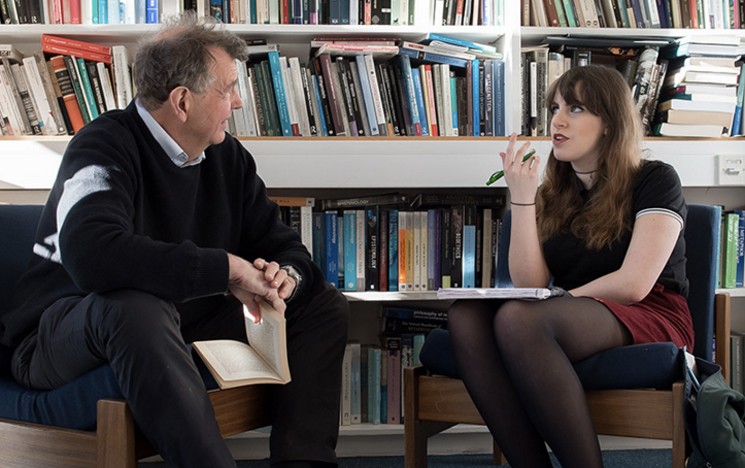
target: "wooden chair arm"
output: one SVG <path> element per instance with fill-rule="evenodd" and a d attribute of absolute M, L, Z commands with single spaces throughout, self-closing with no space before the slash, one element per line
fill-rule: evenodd
<path fill-rule="evenodd" d="M 722 374 L 729 383 L 730 379 L 731 360 L 730 351 L 731 319 L 731 298 L 729 294 L 724 293 L 722 294 L 716 294 L 715 299 L 714 330 L 715 336 L 715 360 L 722 368 Z"/>

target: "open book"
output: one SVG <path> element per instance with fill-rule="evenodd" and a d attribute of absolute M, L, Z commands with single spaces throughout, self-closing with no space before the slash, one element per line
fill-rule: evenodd
<path fill-rule="evenodd" d="M 287 354 L 285 317 L 266 303 L 260 300 L 262 318 L 259 323 L 255 323 L 244 305 L 244 318 L 248 343 L 232 340 L 214 340 L 193 342 L 193 345 L 214 377 L 221 389 L 225 389 L 247 385 L 272 383 L 285 384 L 291 380 Z"/>
<path fill-rule="evenodd" d="M 565 290 L 558 288 L 440 288 L 437 292 L 437 299 L 518 299 L 541 300 L 553 297 L 567 295 Z"/>

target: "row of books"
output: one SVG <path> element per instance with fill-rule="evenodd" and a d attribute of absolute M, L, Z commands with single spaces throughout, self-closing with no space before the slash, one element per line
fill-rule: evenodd
<path fill-rule="evenodd" d="M 184 7 L 188 9 L 194 9 L 201 15 L 212 16 L 226 23 L 241 24 L 304 24 L 359 25 L 494 25 L 501 24 L 500 18 L 503 13 L 503 0 L 497 0 L 305 0 L 197 0 Z"/>
<path fill-rule="evenodd" d="M 641 116 L 647 135 L 693 137 L 717 137 L 742 134 L 741 104 L 743 88 L 738 89 L 741 66 L 740 57 L 745 52 L 738 36 L 713 36 L 687 37 L 672 41 L 664 39 L 623 39 L 547 37 L 546 44 L 522 50 L 521 71 L 523 83 L 523 95 L 522 134 L 541 136 L 548 134 L 548 115 L 545 105 L 545 94 L 555 79 L 572 66 L 599 64 L 616 68 L 626 77 Z"/>
<path fill-rule="evenodd" d="M 239 64 L 239 92 L 245 105 L 233 113 L 235 135 L 242 136 L 455 136 L 461 135 L 496 136 L 505 135 L 504 62 L 500 59 L 478 59 L 468 46 L 446 43 L 440 39 L 458 41 L 452 38 L 431 34 L 421 43 L 403 41 L 400 46 L 385 44 L 378 40 L 363 44 L 337 43 L 321 43 L 308 64 L 301 63 L 299 58 L 282 56 L 278 51 L 268 51 L 267 58 L 256 63 Z M 487 57 L 497 52 L 480 50 L 480 56 Z"/>
<path fill-rule="evenodd" d="M 712 1 L 706 0 L 522 0 L 522 26 L 554 27 L 623 28 L 646 28 L 740 29 L 744 27 L 745 5 L 739 1 L 730 2 L 717 0 Z"/>
<path fill-rule="evenodd" d="M 719 137 L 725 135 L 733 136 L 742 134 L 742 81 L 745 77 L 741 73 L 742 66 L 741 57 L 745 51 L 738 37 L 724 36 L 711 36 L 700 38 L 684 38 L 661 50 L 657 66 L 667 70 L 659 77 L 657 112 L 654 117 L 653 134 L 667 136 Z"/>
<path fill-rule="evenodd" d="M 355 341 L 348 343 L 345 350 L 342 369 L 342 391 L 340 421 L 341 425 L 352 425 L 364 423 L 375 424 L 403 424 L 403 368 L 420 364 L 420 353 L 427 334 L 433 329 L 447 326 L 447 313 L 443 311 L 397 307 L 381 307 L 382 327 L 379 344 L 361 344 Z"/>
<path fill-rule="evenodd" d="M 499 213 L 500 203 L 504 201 L 500 198 L 490 205 L 440 205 L 434 208 L 415 209 L 386 207 L 378 205 L 355 209 L 331 210 L 313 213 L 312 241 L 313 245 L 312 255 L 315 262 L 324 273 L 328 282 L 345 291 L 395 291 L 410 292 L 433 291 L 443 287 L 464 287 L 469 288 L 493 285 L 496 266 L 501 225 Z"/>
<path fill-rule="evenodd" d="M 161 0 L 33 0 L 29 1 L 9 0 L 0 0 L 0 19 L 3 24 L 136 24 L 159 23 L 161 17 L 159 4 Z"/>
<path fill-rule="evenodd" d="M 3 135 L 55 135 L 72 134 L 99 115 L 111 109 L 124 108 L 132 98 L 132 89 L 127 50 L 122 46 L 102 46 L 46 35 L 42 35 L 42 49 L 27 57 L 22 56 L 12 45 L 0 45 L 0 130 Z"/>

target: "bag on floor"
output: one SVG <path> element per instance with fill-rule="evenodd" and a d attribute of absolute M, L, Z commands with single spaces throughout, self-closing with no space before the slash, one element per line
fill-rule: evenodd
<path fill-rule="evenodd" d="M 731 388 L 723 376 L 719 365 L 688 355 L 687 368 L 685 414 L 685 425 L 692 452 L 686 464 L 687 468 L 745 468 L 745 396 Z"/>

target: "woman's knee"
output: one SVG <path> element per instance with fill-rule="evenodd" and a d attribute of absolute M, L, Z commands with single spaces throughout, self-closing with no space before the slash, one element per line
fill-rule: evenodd
<path fill-rule="evenodd" d="M 536 303 L 525 301 L 506 301 L 499 309 L 494 318 L 493 325 L 494 332 L 498 342 L 515 344 L 526 343 L 537 336 L 550 332 L 548 324 L 544 319 L 541 313 L 537 310 Z"/>

